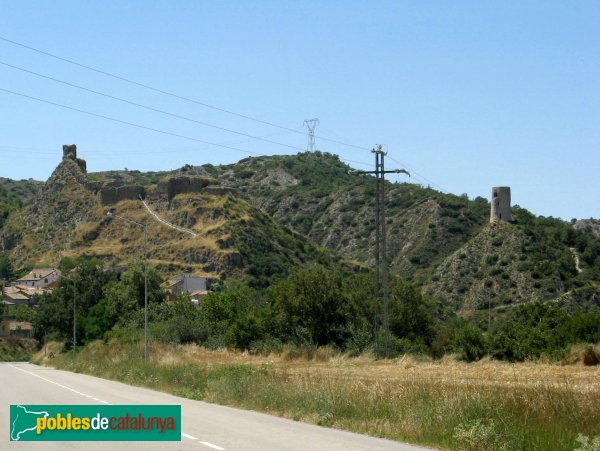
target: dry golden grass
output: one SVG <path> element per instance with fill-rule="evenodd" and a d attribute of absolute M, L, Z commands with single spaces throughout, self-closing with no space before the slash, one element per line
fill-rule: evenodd
<path fill-rule="evenodd" d="M 220 249 L 217 241 L 220 237 L 216 235 L 206 235 L 207 230 L 203 230 L 200 236 L 194 237 L 178 232 L 159 222 L 149 213 L 139 201 L 128 200 L 120 202 L 111 208 L 115 214 L 147 225 L 147 234 L 150 251 L 148 260 L 160 269 L 167 272 L 190 271 L 199 276 L 217 277 L 216 273 L 206 271 L 203 264 L 191 263 L 190 254 L 204 253 L 218 260 L 228 252 Z M 123 262 L 141 258 L 144 241 L 144 235 L 138 226 L 116 218 L 98 228 L 99 236 L 86 247 L 78 247 L 72 250 L 63 252 L 63 256 L 75 257 L 80 255 L 89 256 L 100 255 L 113 257 L 117 260 Z M 97 222 L 82 223 L 76 233 L 76 238 L 80 243 L 84 243 L 83 236 L 94 228 L 106 214 L 104 206 L 93 213 L 98 216 Z M 191 195 L 184 195 L 182 200 L 187 201 L 202 202 L 203 207 L 207 205 L 218 205 L 223 203 L 224 199 L 205 196 L 200 200 Z M 200 226 L 213 231 L 222 226 L 225 222 L 222 218 L 218 220 L 201 222 Z M 169 211 L 162 211 L 158 213 L 168 221 L 177 220 Z"/>
<path fill-rule="evenodd" d="M 183 251 L 187 250 L 200 248 L 209 249 L 215 252 L 220 252 L 221 249 L 217 242 L 215 237 L 208 236 L 198 236 L 196 237 L 191 237 L 188 239 L 175 244 L 175 248 Z M 173 246 L 172 242 L 170 245 Z"/>
<path fill-rule="evenodd" d="M 595 436 L 600 429 L 600 368 L 580 365 L 564 366 L 541 363 L 508 364 L 489 360 L 473 364 L 459 362 L 450 357 L 434 362 L 424 362 L 408 356 L 389 361 L 379 361 L 367 356 L 349 358 L 326 348 L 307 353 L 311 358 L 290 359 L 291 351 L 262 356 L 227 350 L 210 350 L 194 345 L 172 346 L 151 342 L 151 365 L 144 364 L 142 342 L 93 342 L 75 358 L 65 354 L 51 363 L 63 368 L 149 387 L 182 396 L 257 410 L 302 421 L 405 441 L 452 449 L 489 450 L 503 449 L 554 450 L 573 449 L 578 435 Z"/>
<path fill-rule="evenodd" d="M 206 234 L 222 229 L 226 225 L 227 221 L 223 219 L 208 220 L 206 219 L 198 218 L 197 222 L 193 225 L 193 230 L 199 233 Z"/>
<path fill-rule="evenodd" d="M 75 237 L 76 240 L 82 240 L 84 236 L 88 233 L 93 231 L 93 230 L 97 229 L 98 225 L 96 222 L 83 222 L 77 227 Z"/>
<path fill-rule="evenodd" d="M 600 393 L 600 366 L 564 365 L 536 362 L 510 363 L 487 359 L 472 363 L 462 362 L 451 356 L 435 361 L 421 361 L 411 356 L 405 356 L 391 360 L 378 360 L 369 356 L 351 357 L 327 351 L 318 351 L 312 359 L 301 358 L 291 359 L 284 353 L 264 356 L 229 350 L 211 350 L 192 344 L 173 347 L 155 342 L 153 349 L 153 357 L 159 365 L 165 362 L 181 364 L 200 363 L 215 365 L 243 364 L 258 365 L 266 365 L 273 370 L 295 376 L 320 376 L 333 379 L 354 380 L 361 383 L 379 383 L 394 384 L 417 380 L 434 384 L 455 385 L 475 385 L 490 387 L 513 387 L 534 388 L 542 386 L 567 388 L 582 393 Z"/>

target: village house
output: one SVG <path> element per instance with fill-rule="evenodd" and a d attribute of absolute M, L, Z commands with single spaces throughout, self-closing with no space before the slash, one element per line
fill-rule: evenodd
<path fill-rule="evenodd" d="M 34 307 L 37 303 L 35 297 L 49 291 L 47 288 L 39 288 L 28 286 L 19 285 L 15 286 L 5 286 L 2 290 L 2 301 L 0 301 L 2 317 L 0 324 L 0 337 L 12 336 L 31 337 L 32 327 L 31 323 L 23 321 L 18 321 L 15 316 L 15 310 L 23 305 Z"/>
<path fill-rule="evenodd" d="M 13 286 L 5 286 L 2 291 L 3 303 L 4 305 L 17 307 L 24 305 L 32 306 L 36 304 L 35 297 L 37 295 L 41 295 L 51 290 L 46 288 L 42 288 L 20 285 Z"/>
<path fill-rule="evenodd" d="M 13 319 L 7 319 L 0 321 L 0 337 L 14 336 L 25 337 L 30 337 L 32 332 L 32 326 L 30 322 L 17 321 Z"/>
<path fill-rule="evenodd" d="M 58 280 L 61 275 L 61 271 L 56 268 L 40 268 L 38 269 L 34 269 L 24 276 L 16 281 L 13 285 L 18 285 L 39 288 L 44 288 L 52 284 Z"/>
<path fill-rule="evenodd" d="M 167 301 L 172 301 L 178 296 L 185 293 L 189 293 L 193 302 L 198 303 L 200 299 L 208 293 L 209 278 L 201 277 L 195 277 L 188 273 L 185 273 L 171 277 L 161 285 L 165 290 L 165 292 Z"/>

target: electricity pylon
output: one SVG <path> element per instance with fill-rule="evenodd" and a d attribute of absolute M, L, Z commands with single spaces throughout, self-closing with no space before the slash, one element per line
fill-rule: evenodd
<path fill-rule="evenodd" d="M 308 140 L 307 151 L 311 151 L 311 152 L 316 150 L 315 141 L 314 131 L 316 127 L 320 122 L 318 118 L 314 118 L 312 119 L 308 119 L 304 120 L 303 124 L 307 127 L 309 133 L 308 136 Z"/>

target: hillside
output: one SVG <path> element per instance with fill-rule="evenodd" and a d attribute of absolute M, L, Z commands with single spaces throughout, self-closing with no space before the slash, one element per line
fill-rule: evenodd
<path fill-rule="evenodd" d="M 74 159 L 65 157 L 32 202 L 20 210 L 12 212 L 0 233 L 0 239 L 17 267 L 39 264 L 56 264 L 64 257 L 99 257 L 114 263 L 142 257 L 143 233 L 136 226 L 117 218 L 109 218 L 106 214 L 109 209 L 116 214 L 147 225 L 149 260 L 165 274 L 186 271 L 215 278 L 237 277 L 247 276 L 254 286 L 266 286 L 273 277 L 281 277 L 297 266 L 312 262 L 330 263 L 334 258 L 329 253 L 314 246 L 301 236 L 292 232 L 229 190 L 207 185 L 205 179 L 168 177 L 158 184 L 148 184 L 144 187 L 136 186 L 120 190 L 122 179 L 108 181 L 105 177 L 88 177 L 83 166 Z M 183 233 L 168 227 L 154 218 L 133 192 L 142 188 L 148 206 L 165 221 L 190 230 L 195 234 Z M 177 192 L 179 182 L 187 183 L 198 182 L 198 186 L 185 185 Z"/>
<path fill-rule="evenodd" d="M 592 234 L 597 238 L 600 238 L 600 220 L 596 219 L 586 219 L 582 220 L 577 220 L 571 224 L 577 230 L 582 230 Z"/>
<path fill-rule="evenodd" d="M 119 262 L 141 254 L 142 234 L 134 226 L 105 216 L 109 206 L 118 214 L 148 224 L 151 261 L 167 274 L 184 270 L 215 277 L 250 277 L 256 286 L 264 286 L 298 266 L 312 262 L 329 262 L 341 258 L 361 266 L 372 266 L 375 238 L 373 177 L 348 175 L 349 167 L 333 155 L 319 152 L 296 155 L 248 158 L 231 165 L 186 166 L 171 172 L 112 171 L 87 174 L 81 163 L 65 157 L 31 204 L 12 213 L 0 235 L 0 241 L 17 266 L 56 262 L 65 256 L 98 256 Z M 485 199 L 445 194 L 413 183 L 386 183 L 388 239 L 391 272 L 420 285 L 447 310 L 467 312 L 507 306 L 535 300 L 574 299 L 585 305 L 596 303 L 600 273 L 600 240 L 594 236 L 594 224 L 582 221 L 572 225 L 558 219 L 538 217 L 519 207 L 513 207 L 514 223 L 489 224 L 490 203 Z M 156 221 L 137 198 L 142 192 L 150 208 L 166 221 L 192 230 L 197 236 L 175 231 Z M 185 187 L 199 184 L 191 192 Z"/>
<path fill-rule="evenodd" d="M 347 257 L 372 265 L 375 236 L 374 205 L 374 183 L 371 177 L 348 175 L 349 167 L 333 155 L 318 152 L 287 156 L 248 158 L 234 165 L 203 168 L 225 186 L 231 186 L 257 206 L 270 214 L 277 220 L 299 232 L 318 244 L 336 251 Z M 432 266 L 442 258 L 460 247 L 487 222 L 489 206 L 483 198 L 471 202 L 465 197 L 445 195 L 434 190 L 407 183 L 388 183 L 386 190 L 389 245 L 392 267 L 406 277 L 425 280 Z"/>
<path fill-rule="evenodd" d="M 43 185 L 43 182 L 39 182 L 32 179 L 18 181 L 0 177 L 0 229 L 1 229 L 10 212 L 19 208 L 33 199 L 36 195 Z"/>
<path fill-rule="evenodd" d="M 587 227 L 578 230 L 561 220 L 534 216 L 525 209 L 513 207 L 514 224 L 502 223 L 495 227 L 489 225 L 490 204 L 486 199 L 446 194 L 414 184 L 388 182 L 386 188 L 388 237 L 391 271 L 424 286 L 424 291 L 439 300 L 446 309 L 470 311 L 494 306 L 498 307 L 532 301 L 553 299 L 586 286 L 597 287 L 600 277 L 600 242 Z M 361 177 L 348 174 L 349 167 L 333 155 L 318 152 L 286 156 L 247 158 L 234 165 L 216 166 L 207 165 L 189 170 L 198 170 L 213 176 L 223 185 L 233 187 L 255 205 L 317 244 L 334 250 L 347 257 L 372 266 L 375 236 L 374 209 L 374 181 L 372 177 Z M 576 267 L 577 258 L 580 263 L 580 272 Z M 585 293 L 597 293 L 597 288 Z"/>

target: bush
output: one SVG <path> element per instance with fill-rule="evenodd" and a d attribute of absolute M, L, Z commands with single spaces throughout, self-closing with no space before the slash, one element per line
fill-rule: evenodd
<path fill-rule="evenodd" d="M 460 359 L 470 362 L 479 360 L 488 353 L 487 346 L 485 338 L 480 330 L 475 325 L 469 324 L 458 330 L 455 340 L 456 346 L 460 353 Z"/>

